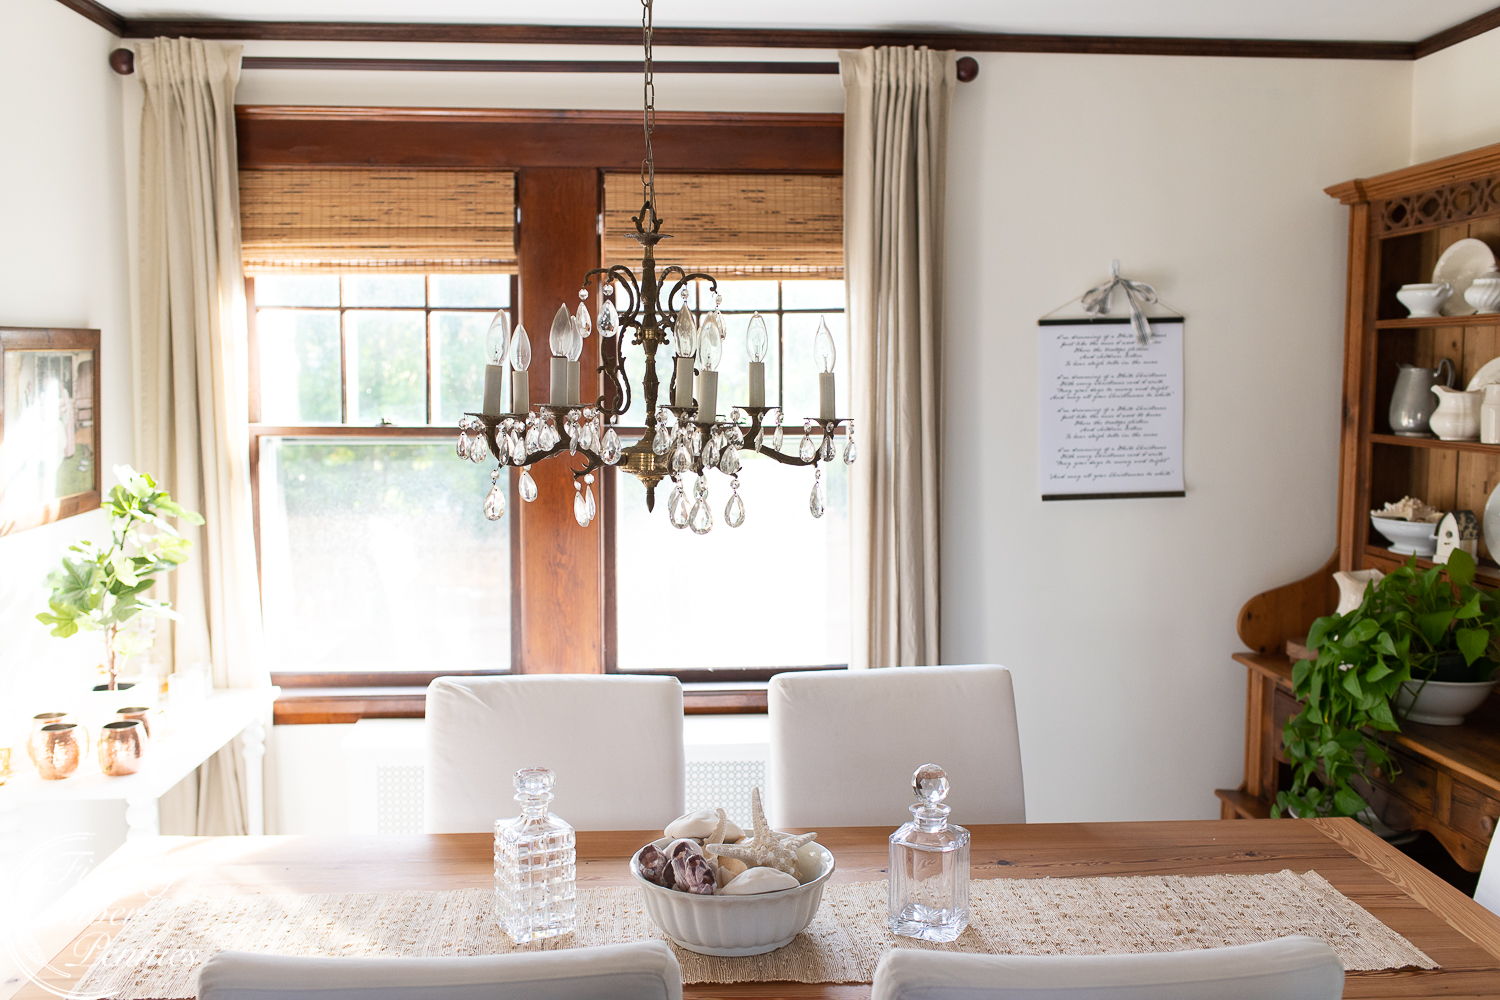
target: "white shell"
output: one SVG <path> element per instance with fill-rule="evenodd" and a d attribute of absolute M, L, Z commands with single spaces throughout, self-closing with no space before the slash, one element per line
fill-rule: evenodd
<path fill-rule="evenodd" d="M 734 879 L 748 869 L 744 862 L 731 858 L 711 858 L 710 862 L 714 867 L 717 885 L 721 887 Z"/>
<path fill-rule="evenodd" d="M 694 839 L 690 838 L 678 838 L 671 841 L 665 849 L 664 853 L 670 858 L 675 856 L 675 850 L 680 843 L 686 843 L 689 849 L 689 853 L 703 855 L 704 853 L 701 843 Z"/>
<path fill-rule="evenodd" d="M 800 884 L 795 876 L 767 867 L 757 867 L 748 869 L 723 886 L 717 889 L 715 895 L 754 895 L 778 891 L 796 887 Z"/>
<path fill-rule="evenodd" d="M 712 835 L 718 826 L 718 815 L 715 809 L 701 809 L 687 813 L 668 824 L 664 831 L 665 836 L 673 839 L 686 838 L 703 839 Z M 734 842 L 744 837 L 744 831 L 731 821 L 726 823 L 725 838 L 726 842 Z"/>

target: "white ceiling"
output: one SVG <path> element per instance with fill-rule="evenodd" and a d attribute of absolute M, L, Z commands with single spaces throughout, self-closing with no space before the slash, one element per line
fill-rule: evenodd
<path fill-rule="evenodd" d="M 744 0 L 656 0 L 654 18 L 659 26 L 776 28 L 919 29 L 1002 32 L 1246 38 L 1384 40 L 1416 41 L 1490 9 L 1496 0 L 924 0 Z M 127 17 L 210 18 L 256 20 L 297 20 L 618 25 L 639 24 L 640 9 L 636 0 L 571 0 L 564 4 L 539 4 L 532 0 L 105 0 L 106 6 Z"/>

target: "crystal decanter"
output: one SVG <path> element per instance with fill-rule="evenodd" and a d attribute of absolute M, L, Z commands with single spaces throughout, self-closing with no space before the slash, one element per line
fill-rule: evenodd
<path fill-rule="evenodd" d="M 568 823 L 547 811 L 555 776 L 547 768 L 528 768 L 517 771 L 514 781 L 521 813 L 518 817 L 496 821 L 494 839 L 494 880 L 495 914 L 500 925 L 517 944 L 568 933 L 575 929 L 576 887 L 575 831 Z"/>
<path fill-rule="evenodd" d="M 945 771 L 935 764 L 925 764 L 913 774 L 913 789 L 921 801 L 909 807 L 914 817 L 889 837 L 889 916 L 892 932 L 934 942 L 953 942 L 969 922 L 970 833 L 964 828 L 947 822 L 950 807 L 942 803 L 950 788 Z"/>

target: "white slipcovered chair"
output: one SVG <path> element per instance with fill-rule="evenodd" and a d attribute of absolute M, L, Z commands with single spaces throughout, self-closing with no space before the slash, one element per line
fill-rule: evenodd
<path fill-rule="evenodd" d="M 1324 942 L 1301 935 L 1248 945 L 1166 953 L 1084 956 L 1040 956 L 978 955 L 899 948 L 885 954 L 874 975 L 872 1000 L 1210 1000 L 1338 1000 L 1343 994 L 1344 971 L 1338 957 Z"/>
<path fill-rule="evenodd" d="M 1007 669 L 994 665 L 961 665 L 850 671 L 812 671 L 774 675 L 769 684 L 768 708 L 771 739 L 767 786 L 767 816 L 772 826 L 813 829 L 830 826 L 896 826 L 908 819 L 907 807 L 916 801 L 911 787 L 912 773 L 925 762 L 939 764 L 949 774 L 952 820 L 960 824 L 1025 822 L 1022 770 L 1011 676 Z"/>
<path fill-rule="evenodd" d="M 659 830 L 684 812 L 683 690 L 675 678 L 608 675 L 529 675 L 496 677 L 439 677 L 430 683 L 426 698 L 427 740 L 424 786 L 424 827 L 428 833 L 490 832 L 496 819 L 518 814 L 512 777 L 522 767 L 547 767 L 555 774 L 553 812 L 580 830 Z"/>
<path fill-rule="evenodd" d="M 1500 833 L 1496 833 L 1492 840 L 1486 855 L 1474 896 L 1475 901 L 1500 917 Z"/>
<path fill-rule="evenodd" d="M 477 957 L 407 958 L 338 958 L 292 957 L 225 951 L 211 957 L 199 971 L 198 1000 L 681 1000 L 682 990 L 679 963 L 665 943 L 654 941 L 610 946 Z"/>

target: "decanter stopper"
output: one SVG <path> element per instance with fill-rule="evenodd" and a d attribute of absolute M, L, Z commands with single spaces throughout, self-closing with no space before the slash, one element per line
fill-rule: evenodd
<path fill-rule="evenodd" d="M 568 933 L 574 929 L 576 916 L 576 840 L 574 830 L 566 821 L 548 812 L 555 776 L 547 768 L 523 768 L 514 774 L 515 799 L 521 807 L 520 816 L 496 821 L 494 837 L 494 892 L 496 920 L 517 944 Z"/>
<path fill-rule="evenodd" d="M 890 927 L 894 933 L 940 943 L 954 940 L 966 928 L 969 917 L 968 897 L 970 832 L 947 821 L 952 808 L 944 802 L 950 786 L 944 769 L 934 764 L 925 764 L 913 774 L 912 787 L 919 801 L 909 807 L 913 818 L 890 836 L 888 879 Z"/>

